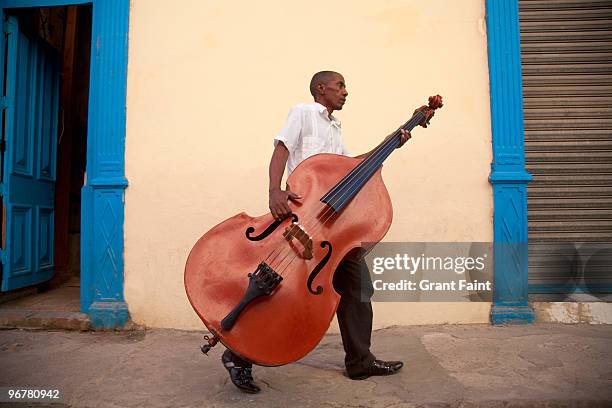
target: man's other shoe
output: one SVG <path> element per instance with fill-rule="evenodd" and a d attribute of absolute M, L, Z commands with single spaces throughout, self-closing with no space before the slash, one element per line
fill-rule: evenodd
<path fill-rule="evenodd" d="M 388 361 L 374 360 L 367 368 L 362 371 L 355 373 L 349 374 L 349 378 L 353 380 L 361 380 L 369 378 L 371 376 L 379 376 L 390 375 L 394 374 L 400 370 L 403 366 L 403 362 L 399 361 Z"/>
<path fill-rule="evenodd" d="M 229 372 L 230 378 L 233 384 L 242 391 L 248 393 L 255 394 L 260 392 L 260 388 L 253 382 L 252 370 L 251 366 L 247 367 L 241 367 L 236 365 L 225 352 L 221 359 L 224 366 L 227 370 Z"/>

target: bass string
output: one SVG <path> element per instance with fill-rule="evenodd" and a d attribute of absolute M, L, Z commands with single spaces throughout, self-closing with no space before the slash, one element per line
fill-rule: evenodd
<path fill-rule="evenodd" d="M 264 260 L 274 269 L 273 263 L 283 252 L 284 249 L 286 252 L 285 256 L 280 261 L 277 267 L 279 267 L 285 259 L 294 250 L 290 247 L 288 248 L 282 245 L 277 245 L 267 256 Z M 306 220 L 303 224 L 305 229 L 308 222 L 316 220 L 315 215 L 325 209 L 327 212 L 331 207 L 328 205 L 324 204 L 309 213 L 303 218 Z M 342 181 L 349 180 L 353 177 L 356 177 L 362 169 L 358 166 L 352 170 Z M 378 153 L 383 147 L 388 140 L 384 140 L 372 151 L 372 156 Z M 340 194 L 340 190 L 332 194 L 332 198 L 329 200 L 333 200 L 334 195 Z M 283 240 L 282 234 L 278 242 L 282 244 Z M 326 212 L 324 212 L 319 218 L 326 216 Z M 398 129 L 394 134 L 400 130 Z"/>
<path fill-rule="evenodd" d="M 336 213 L 333 209 L 333 205 L 337 204 L 348 194 L 352 194 L 355 189 L 359 188 L 361 180 L 355 178 L 366 175 L 373 167 L 377 168 L 383 163 L 377 164 L 375 161 L 385 154 L 389 154 L 396 148 L 399 141 L 393 142 L 397 137 L 401 137 L 400 129 L 404 129 L 411 126 L 410 130 L 424 118 L 423 112 L 417 112 L 412 118 L 394 132 L 391 137 L 381 142 L 374 150 L 368 158 L 369 159 L 365 166 L 358 166 L 354 169 L 338 183 L 347 182 L 348 188 L 336 190 L 329 199 L 329 205 L 323 205 L 313 212 L 309 213 L 303 225 L 305 229 L 308 222 L 316 220 L 312 216 L 321 210 L 326 209 L 324 213 L 318 218 L 328 217 L 313 228 L 313 231 L 308 232 L 312 234 L 321 230 L 325 225 Z M 282 270 L 280 276 L 297 257 L 296 253 L 291 247 L 287 247 L 280 246 L 286 250 L 285 256 L 279 262 L 277 267 L 272 269 L 280 268 L 287 256 L 293 253 L 294 255 Z M 274 262 L 283 251 L 282 248 L 270 262 Z M 275 248 L 266 259 L 277 250 Z M 341 193 L 340 197 L 336 197 Z M 361 172 L 365 173 L 360 175 Z"/>
<path fill-rule="evenodd" d="M 380 154 L 381 150 L 385 154 L 390 154 L 397 146 L 398 140 L 394 144 L 393 140 L 401 136 L 400 129 L 413 128 L 424 119 L 425 115 L 420 111 L 413 115 L 410 119 L 394 132 L 390 138 L 384 140 L 377 146 L 369 157 L 375 159 L 368 161 L 371 166 L 369 169 L 367 166 L 358 166 L 354 169 L 337 184 L 348 181 L 353 177 L 358 177 L 361 170 L 366 170 L 366 174 L 374 167 L 378 168 L 382 162 L 376 165 L 376 160 Z M 333 192 L 330 198 L 330 205 L 328 206 L 326 211 L 332 211 L 332 214 L 324 221 L 318 224 L 319 226 L 324 225 L 327 220 L 334 216 L 335 212 L 331 203 L 335 199 L 334 195 L 338 194 L 343 191 L 341 189 Z M 294 257 L 290 259 L 289 263 L 283 268 L 283 272 L 292 261 L 296 258 L 295 251 L 290 247 L 286 249 L 285 255 L 280 261 L 278 266 L 279 268 L 290 253 L 294 253 Z M 347 193 L 352 193 L 354 188 L 349 188 L 338 198 L 335 204 L 339 203 Z M 352 182 L 355 188 L 359 188 L 359 183 Z M 309 231 L 312 235 L 316 231 L 316 225 L 314 231 Z M 322 218 L 327 214 L 323 213 L 319 218 Z M 394 146 L 392 149 L 388 149 L 389 146 Z M 303 226 L 307 226 L 305 222 Z M 282 253 L 282 249 L 279 253 Z"/>
<path fill-rule="evenodd" d="M 312 221 L 313 222 L 318 218 L 320 219 L 325 217 L 332 207 L 328 204 L 324 204 L 307 214 L 307 216 L 303 217 L 306 221 L 302 224 L 307 231 L 311 227 L 316 226 L 316 224 L 310 225 L 308 224 Z M 280 249 L 271 261 L 273 263 L 284 250 L 286 251 L 284 257 L 279 261 L 278 268 L 281 265 L 288 255 L 294 252 L 291 247 L 280 246 L 276 248 L 271 252 L 274 253 L 279 247 Z M 358 166 L 352 170 L 343 180 L 349 180 L 353 177 L 356 177 L 363 168 Z M 379 144 L 373 153 L 378 151 L 381 147 L 386 141 L 385 140 Z M 334 195 L 340 194 L 340 190 L 332 194 L 332 198 L 329 200 L 333 200 Z M 317 217 L 314 217 L 317 213 L 321 214 Z M 272 263 L 268 265 L 272 267 Z M 326 210 L 322 213 L 320 213 L 324 210 Z"/>
<path fill-rule="evenodd" d="M 305 230 L 309 221 L 313 221 L 317 218 L 321 219 L 326 218 L 322 221 L 314 225 L 312 230 L 308 231 L 311 235 L 316 232 L 318 232 L 324 223 L 334 216 L 335 212 L 333 209 L 333 205 L 338 203 L 346 194 L 351 192 L 350 188 L 346 188 L 343 190 L 339 190 L 333 193 L 330 199 L 330 204 L 326 204 L 319 208 L 318 212 L 325 210 L 319 217 L 312 218 L 312 213 L 308 214 L 310 218 L 306 217 L 306 221 L 303 223 Z M 352 178 L 359 177 L 359 173 L 370 170 L 374 166 L 370 161 L 364 166 L 358 166 L 352 170 L 343 180 L 349 181 Z M 370 157 L 374 159 L 377 156 L 385 153 L 386 149 L 394 144 L 388 139 L 380 143 Z M 287 257 L 293 253 L 293 258 L 290 258 L 290 263 L 297 257 L 296 252 L 290 247 L 285 248 L 285 255 L 279 262 L 277 268 L 279 269 Z M 286 268 L 286 266 L 282 269 L 281 274 Z M 392 147 L 391 151 L 396 147 Z M 355 183 L 353 179 L 351 183 Z M 350 183 L 346 186 L 350 187 Z M 341 193 L 340 197 L 337 196 Z"/>
<path fill-rule="evenodd" d="M 419 123 L 423 118 L 417 116 L 422 116 L 422 112 L 418 112 L 407 122 L 400 128 L 394 132 L 390 138 L 383 141 L 373 152 L 369 158 L 371 158 L 365 166 L 359 166 L 352 170 L 343 180 L 349 181 L 351 178 L 360 177 L 360 172 L 364 171 L 366 173 L 374 168 L 378 168 L 382 164 L 375 161 L 386 154 L 390 154 L 397 146 L 399 140 L 394 141 L 397 137 L 401 137 L 400 129 L 409 126 L 413 127 L 417 124 L 410 123 L 417 119 Z M 309 233 L 313 234 L 323 228 L 328 221 L 337 214 L 333 209 L 333 205 L 337 204 L 348 194 L 352 194 L 355 189 L 359 188 L 361 180 L 352 180 L 347 184 L 348 188 L 342 189 L 335 192 L 330 199 L 330 204 L 320 218 L 322 218 L 328 215 L 326 219 L 321 222 Z M 296 253 L 290 246 L 286 251 L 285 255 L 281 260 L 276 268 L 282 271 L 281 276 L 288 267 L 297 257 Z M 290 258 L 288 263 L 281 269 L 284 261 L 292 252 L 294 256 Z M 336 196 L 341 193 L 340 197 Z M 331 211 L 331 214 L 326 214 Z"/>
<path fill-rule="evenodd" d="M 330 200 L 330 206 L 321 217 L 322 218 L 326 217 L 310 232 L 313 234 L 318 233 L 325 225 L 327 223 L 338 214 L 334 211 Z M 348 184 L 348 187 L 341 196 L 336 198 L 334 204 L 339 203 L 344 197 L 353 193 L 358 188 L 363 180 L 357 179 Z M 390 154 L 397 146 L 390 142 L 376 154 L 381 156 L 385 154 Z M 281 277 L 285 271 L 298 257 L 294 250 L 289 250 L 288 256 L 292 251 L 294 255 L 290 258 L 288 263 L 280 270 Z M 364 175 L 370 170 L 381 166 L 374 161 L 364 167 L 364 170 L 367 170 Z M 287 256 L 287 254 L 280 263 L 279 268 Z"/>
<path fill-rule="evenodd" d="M 400 140 L 394 140 L 401 136 L 400 129 L 410 126 L 416 126 L 410 122 L 418 118 L 416 116 L 421 116 L 423 112 L 418 112 L 407 122 L 399 128 L 387 139 L 382 141 L 374 150 L 371 155 L 367 158 L 368 162 L 363 166 L 358 166 L 351 171 L 341 182 L 347 181 L 348 191 L 346 188 L 340 197 L 335 197 L 344 190 L 335 191 L 330 198 L 330 204 L 325 211 L 332 211 L 332 216 L 335 212 L 332 206 L 339 203 L 347 194 L 351 194 L 360 187 L 360 182 L 365 182 L 368 180 L 349 180 L 352 178 L 365 176 L 371 170 L 378 168 L 383 163 L 375 163 L 378 159 L 386 155 L 388 156 L 398 145 Z M 420 122 L 423 118 L 419 117 L 416 123 Z M 323 213 L 319 218 L 322 218 L 327 214 Z M 365 170 L 363 175 L 358 174 L 363 170 Z M 335 198 L 337 200 L 331 205 Z"/>

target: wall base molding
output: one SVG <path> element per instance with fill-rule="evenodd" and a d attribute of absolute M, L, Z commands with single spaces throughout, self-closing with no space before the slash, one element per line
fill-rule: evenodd
<path fill-rule="evenodd" d="M 128 320 L 129 316 L 127 304 L 124 302 L 93 302 L 89 308 L 88 313 L 92 328 L 97 329 L 120 329 L 124 327 Z"/>
<path fill-rule="evenodd" d="M 516 324 L 532 324 L 535 320 L 535 314 L 533 309 L 529 306 L 515 306 L 493 305 L 491 312 L 491 322 L 493 325 Z"/>

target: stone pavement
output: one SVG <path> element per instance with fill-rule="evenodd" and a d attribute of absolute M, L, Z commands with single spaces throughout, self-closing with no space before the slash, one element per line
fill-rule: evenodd
<path fill-rule="evenodd" d="M 60 388 L 64 394 L 63 406 L 90 407 L 412 407 L 612 407 L 612 325 L 538 325 L 494 327 L 486 325 L 457 325 L 397 327 L 376 331 L 373 336 L 373 350 L 380 358 L 405 360 L 406 365 L 399 374 L 388 377 L 377 377 L 362 381 L 352 381 L 343 375 L 343 352 L 339 335 L 328 335 L 312 353 L 297 363 L 275 368 L 255 367 L 254 374 L 263 391 L 257 395 L 242 394 L 232 386 L 219 360 L 224 347 L 217 345 L 206 358 L 198 349 L 204 333 L 157 329 L 123 332 L 84 332 L 0 330 L 0 386 Z"/>

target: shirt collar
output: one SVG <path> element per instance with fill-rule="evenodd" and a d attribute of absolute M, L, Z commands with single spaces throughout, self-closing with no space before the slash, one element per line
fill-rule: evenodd
<path fill-rule="evenodd" d="M 333 114 L 329 115 L 327 108 L 323 105 L 317 102 L 314 103 L 318 111 L 322 114 L 335 125 L 338 127 L 341 127 L 341 123 Z"/>

